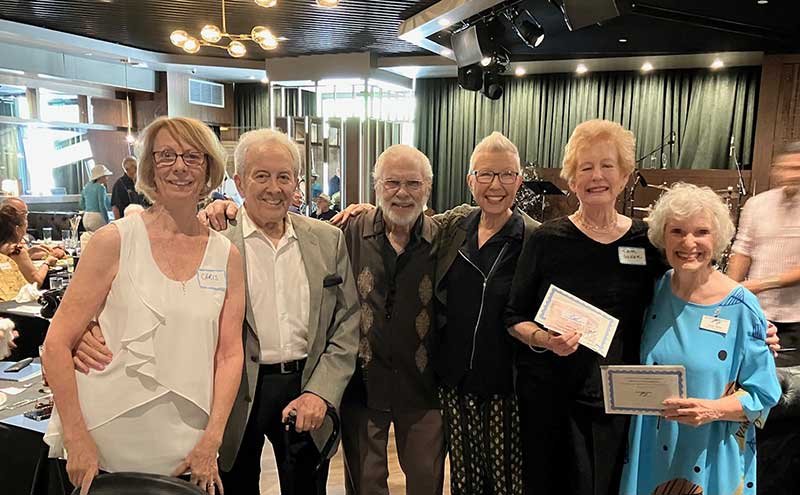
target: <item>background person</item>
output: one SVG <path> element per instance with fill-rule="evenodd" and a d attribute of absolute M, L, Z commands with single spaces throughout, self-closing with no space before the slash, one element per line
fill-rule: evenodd
<path fill-rule="evenodd" d="M 635 416 L 631 425 L 629 453 L 620 493 L 626 495 L 657 493 L 756 494 L 755 428 L 763 426 L 770 408 L 778 402 L 781 392 L 775 371 L 774 360 L 765 344 L 767 322 L 753 294 L 714 268 L 713 261 L 719 258 L 733 236 L 734 227 L 724 203 L 710 188 L 678 183 L 658 200 L 649 218 L 649 237 L 653 244 L 663 250 L 672 269 L 658 281 L 653 301 L 645 316 L 641 348 L 641 364 L 682 365 L 686 368 L 687 398 L 666 399 L 662 416 Z M 714 325 L 715 319 L 723 325 Z"/>
<path fill-rule="evenodd" d="M 180 475 L 190 472 L 191 481 L 210 494 L 222 489 L 217 468 L 217 456 L 226 423 L 238 388 L 243 364 L 241 332 L 244 309 L 244 288 L 240 253 L 226 238 L 202 225 L 196 217 L 196 202 L 218 186 L 224 174 L 225 152 L 209 127 L 197 120 L 185 118 L 158 118 L 143 131 L 138 147 L 141 164 L 139 187 L 155 205 L 144 213 L 119 220 L 96 232 L 81 260 L 47 334 L 43 359 L 56 404 L 45 438 L 52 456 L 62 456 L 66 450 L 68 479 L 85 494 L 98 470 Z M 73 367 L 72 353 L 90 322 L 96 319 L 113 356 L 104 371 L 78 374 Z"/>
<path fill-rule="evenodd" d="M 727 274 L 755 294 L 768 320 L 777 326 L 783 346 L 788 349 L 800 349 L 800 141 L 789 144 L 776 158 L 772 168 L 773 181 L 777 187 L 751 198 L 745 205 L 740 218 L 739 229 L 732 249 L 733 253 L 728 268 Z M 781 352 L 777 358 L 777 366 L 792 366 L 800 364 L 800 351 Z"/>
<path fill-rule="evenodd" d="M 108 178 L 112 174 L 108 168 L 101 164 L 93 166 L 91 173 L 90 182 L 86 184 L 81 192 L 79 204 L 79 209 L 85 212 L 83 216 L 83 224 L 85 229 L 90 232 L 95 232 L 103 226 L 107 224 L 109 220 L 108 214 L 111 204 L 106 187 Z"/>
<path fill-rule="evenodd" d="M 123 159 L 122 166 L 124 173 L 115 183 L 112 189 L 111 201 L 111 205 L 114 218 L 117 219 L 124 217 L 126 209 L 130 204 L 142 205 L 146 204 L 144 198 L 140 193 L 136 191 L 135 185 L 138 167 L 136 157 L 132 156 L 128 156 Z"/>

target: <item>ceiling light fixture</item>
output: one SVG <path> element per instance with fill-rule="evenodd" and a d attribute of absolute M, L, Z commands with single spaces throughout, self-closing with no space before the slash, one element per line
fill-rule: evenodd
<path fill-rule="evenodd" d="M 620 38 L 619 37 L 618 42 L 623 44 L 628 42 L 628 39 L 626 38 Z"/>
<path fill-rule="evenodd" d="M 576 68 L 576 73 L 579 74 L 583 74 L 587 72 L 588 72 L 588 68 L 583 64 L 578 64 L 578 65 Z"/>
<path fill-rule="evenodd" d="M 337 7 L 339 3 L 339 0 L 316 0 L 316 4 L 321 7 L 325 7 L 330 8 Z"/>
<path fill-rule="evenodd" d="M 491 58 L 493 57 L 485 57 L 481 59 L 480 63 L 483 67 L 487 67 L 492 64 L 493 59 Z"/>
<path fill-rule="evenodd" d="M 647 72 L 652 71 L 654 67 L 653 66 L 650 62 L 646 62 L 642 65 L 641 70 L 643 72 Z"/>
<path fill-rule="evenodd" d="M 710 67 L 710 68 L 715 70 L 720 69 L 724 67 L 724 63 L 721 59 L 717 58 L 712 63 Z"/>
<path fill-rule="evenodd" d="M 764 5 L 768 4 L 768 0 L 757 0 L 757 4 L 760 5 Z"/>
<path fill-rule="evenodd" d="M 221 0 L 222 22 L 222 28 L 212 24 L 205 25 L 200 32 L 200 39 L 191 36 L 184 30 L 175 30 L 170 35 L 170 41 L 176 46 L 180 47 L 187 53 L 194 54 L 198 52 L 203 45 L 226 50 L 231 57 L 240 58 L 246 55 L 247 49 L 242 41 L 252 41 L 256 43 L 264 50 L 273 50 L 278 47 L 279 38 L 275 37 L 269 29 L 263 26 L 254 26 L 249 34 L 233 34 L 227 32 L 226 19 L 225 0 Z M 256 5 L 267 8 L 275 6 L 278 0 L 255 0 Z M 225 37 L 231 41 L 226 46 L 218 43 Z"/>
<path fill-rule="evenodd" d="M 522 67 L 517 67 L 515 70 L 515 75 L 520 77 L 525 75 L 526 74 L 526 70 Z"/>

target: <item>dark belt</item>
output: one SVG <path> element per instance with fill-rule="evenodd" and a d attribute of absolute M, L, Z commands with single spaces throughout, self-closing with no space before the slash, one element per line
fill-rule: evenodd
<path fill-rule="evenodd" d="M 282 374 L 280 375 L 298 373 L 303 371 L 306 362 L 306 358 L 303 359 L 273 364 L 261 364 L 259 370 L 260 374 Z"/>

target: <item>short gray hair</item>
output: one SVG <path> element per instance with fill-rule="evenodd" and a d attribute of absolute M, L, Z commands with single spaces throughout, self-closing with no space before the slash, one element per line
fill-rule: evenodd
<path fill-rule="evenodd" d="M 299 178 L 301 170 L 301 157 L 297 145 L 284 133 L 279 130 L 273 129 L 259 129 L 244 133 L 240 138 L 234 152 L 234 162 L 236 174 L 242 177 L 245 177 L 246 167 L 246 156 L 249 149 L 252 145 L 273 144 L 284 147 L 291 157 L 293 167 L 295 174 L 295 178 Z"/>
<path fill-rule="evenodd" d="M 474 149 L 470 158 L 469 170 L 471 173 L 474 169 L 476 156 L 480 153 L 508 153 L 515 156 L 516 169 L 520 173 L 521 167 L 519 154 L 517 146 L 500 132 L 494 131 L 478 143 Z"/>
<path fill-rule="evenodd" d="M 422 169 L 422 173 L 425 180 L 430 184 L 433 178 L 432 167 L 429 160 L 425 154 L 413 147 L 401 144 L 396 144 L 391 146 L 382 152 L 377 159 L 373 171 L 373 180 L 377 183 L 378 180 L 382 178 L 382 170 L 386 160 L 391 157 L 405 154 L 417 163 Z"/>
<path fill-rule="evenodd" d="M 679 182 L 675 184 L 664 194 L 657 201 L 649 217 L 649 224 L 648 237 L 655 247 L 665 250 L 665 230 L 667 222 L 672 219 L 685 219 L 699 213 L 707 214 L 713 225 L 713 259 L 718 260 L 731 241 L 735 232 L 735 228 L 728 209 L 722 199 L 709 187 Z"/>

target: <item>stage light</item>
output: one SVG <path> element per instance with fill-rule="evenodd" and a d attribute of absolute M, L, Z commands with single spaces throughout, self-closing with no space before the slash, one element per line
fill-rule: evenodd
<path fill-rule="evenodd" d="M 544 31 L 540 23 L 532 16 L 528 10 L 524 10 L 516 15 L 512 12 L 507 15 L 511 21 L 512 28 L 516 35 L 530 48 L 536 48 L 542 43 L 545 37 Z"/>

